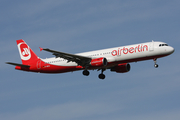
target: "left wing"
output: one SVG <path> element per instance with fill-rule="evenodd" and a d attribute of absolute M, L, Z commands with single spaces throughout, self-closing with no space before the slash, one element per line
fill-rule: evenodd
<path fill-rule="evenodd" d="M 49 48 L 45 49 L 41 48 L 39 49 L 43 50 L 53 53 L 54 56 L 55 54 L 56 58 L 58 57 L 63 58 L 69 61 L 68 62 L 72 61 L 70 62 L 75 62 L 79 65 L 85 67 L 91 65 L 89 63 L 91 62 L 92 58 L 78 55 L 66 53 L 53 50 L 47 49 Z"/>

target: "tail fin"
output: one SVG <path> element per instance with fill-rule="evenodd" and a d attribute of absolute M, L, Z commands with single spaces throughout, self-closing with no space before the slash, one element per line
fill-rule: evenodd
<path fill-rule="evenodd" d="M 17 43 L 18 48 L 22 62 L 24 65 L 29 65 L 33 63 L 38 62 L 36 61 L 40 59 L 38 57 L 31 49 L 24 41 L 25 40 L 20 39 L 22 40 L 18 40 L 16 41 Z"/>

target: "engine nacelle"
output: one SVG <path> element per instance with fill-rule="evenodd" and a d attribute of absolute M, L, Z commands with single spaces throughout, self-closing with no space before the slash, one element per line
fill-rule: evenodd
<path fill-rule="evenodd" d="M 116 66 L 112 68 L 111 67 L 111 71 L 119 73 L 123 73 L 131 71 L 130 70 L 130 64 L 128 63 L 122 63 L 124 64 L 119 64 Z"/>
<path fill-rule="evenodd" d="M 107 59 L 102 57 L 103 58 L 100 58 L 92 59 L 90 63 L 92 67 L 93 66 L 98 67 L 102 66 L 106 66 L 107 64 Z"/>

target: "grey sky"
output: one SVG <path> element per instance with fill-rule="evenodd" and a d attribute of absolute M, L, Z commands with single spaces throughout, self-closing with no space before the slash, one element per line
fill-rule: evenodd
<path fill-rule="evenodd" d="M 0 63 L 1 78 L 0 83 L 0 119 L 3 120 L 30 120 L 34 119 L 43 120 L 57 120 L 61 119 L 66 120 L 82 120 L 86 119 L 101 120 L 117 120 L 121 119 L 130 120 L 179 120 L 180 116 L 180 97 L 179 93 L 180 89 L 179 63 L 180 55 L 179 57 L 180 31 L 179 26 L 180 2 L 177 0 L 160 0 L 147 0 L 149 1 L 139 0 L 134 1 L 132 0 L 90 0 L 92 1 L 79 0 L 75 1 L 71 0 L 33 0 L 29 1 L 17 0 L 0 0 L 0 13 L 1 17 L 0 22 L 0 52 L 1 56 Z M 152 60 L 135 63 L 131 63 L 131 71 L 124 74 L 120 74 L 108 71 L 105 71 L 106 77 L 104 81 L 98 79 L 99 71 L 91 71 L 90 76 L 86 77 L 82 75 L 81 71 L 71 73 L 57 74 L 40 74 L 25 72 L 14 70 L 14 66 L 6 65 L 6 61 L 21 63 L 16 43 L 16 39 L 24 39 L 37 55 L 42 58 L 53 57 L 50 53 L 39 51 L 39 47 L 49 48 L 65 52 L 76 53 L 137 43 L 146 42 L 153 40 L 166 42 L 171 46 L 175 48 L 175 52 L 171 55 L 164 58 L 158 59 L 159 69 L 154 69 L 154 64 Z"/>

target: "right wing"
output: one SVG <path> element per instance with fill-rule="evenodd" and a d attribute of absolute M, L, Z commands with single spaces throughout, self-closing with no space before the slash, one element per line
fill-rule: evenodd
<path fill-rule="evenodd" d="M 49 49 L 45 49 L 41 48 L 43 50 L 53 53 L 54 56 L 55 54 L 56 58 L 58 57 L 63 58 L 69 61 L 68 62 L 72 61 L 70 62 L 75 62 L 79 65 L 84 67 L 89 66 L 90 61 L 91 63 L 92 58 L 78 55 L 66 53 L 53 50 Z"/>

